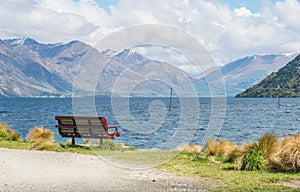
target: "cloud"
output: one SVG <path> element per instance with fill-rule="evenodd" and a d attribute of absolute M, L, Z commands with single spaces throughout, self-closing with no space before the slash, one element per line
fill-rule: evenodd
<path fill-rule="evenodd" d="M 298 0 L 291 0 L 279 1 L 275 3 L 264 3 L 262 8 L 258 13 L 254 13 L 245 7 L 241 7 L 233 10 L 227 5 L 223 4 L 216 0 L 212 1 L 200 0 L 188 1 L 190 0 L 154 0 L 150 1 L 146 0 L 141 0 L 133 2 L 132 0 L 121 0 L 117 3 L 109 7 L 110 9 L 109 13 L 106 12 L 107 7 L 102 8 L 93 0 L 81 0 L 77 1 L 65 0 L 36 0 L 32 1 L 20 0 L 11 1 L 9 0 L 2 0 L 0 3 L 0 38 L 22 37 L 27 36 L 32 37 L 42 42 L 65 42 L 76 39 L 84 41 L 88 43 L 95 44 L 106 35 L 112 32 L 132 25 L 160 23 L 180 28 L 198 39 L 210 52 L 218 63 L 225 63 L 242 57 L 248 55 L 270 53 L 300 52 L 300 25 L 297 23 L 300 18 L 300 6 Z"/>
<path fill-rule="evenodd" d="M 300 47 L 299 26 L 297 22 L 300 18 L 299 3 L 295 0 L 288 0 L 275 3 L 265 3 L 260 12 L 254 13 L 245 7 L 232 10 L 228 6 L 216 1 L 206 1 L 202 0 L 188 1 L 176 1 L 170 0 L 160 1 L 156 0 L 152 1 L 139 1 L 133 4 L 131 0 L 120 0 L 119 5 L 114 7 L 111 11 L 112 15 L 112 22 L 117 26 L 125 27 L 133 24 L 154 23 L 161 23 L 181 28 L 198 39 L 211 53 L 218 63 L 226 64 L 225 63 L 248 55 L 270 53 L 300 52 Z M 138 11 L 138 14 L 132 14 Z M 288 9 L 289 14 L 286 13 Z"/>

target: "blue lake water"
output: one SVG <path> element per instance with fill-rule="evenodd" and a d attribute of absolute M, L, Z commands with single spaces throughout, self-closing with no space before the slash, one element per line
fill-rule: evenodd
<path fill-rule="evenodd" d="M 129 101 L 123 98 L 116 100 L 113 106 L 110 98 L 97 98 L 95 101 L 95 108 L 97 115 L 106 117 L 110 125 L 117 125 L 121 134 L 121 138 L 116 138 L 116 142 L 122 142 L 128 145 L 132 145 L 142 148 L 149 148 L 159 146 L 171 140 L 174 145 L 178 145 L 183 141 L 199 144 L 203 143 L 203 137 L 207 130 L 209 123 L 216 122 L 224 120 L 220 132 L 216 128 L 213 135 L 220 139 L 230 140 L 240 144 L 258 139 L 260 135 L 266 132 L 274 132 L 281 136 L 293 133 L 300 132 L 300 98 L 284 98 L 280 99 L 280 108 L 276 98 L 245 99 L 227 98 L 226 104 L 226 108 L 215 106 L 215 109 L 225 110 L 224 115 L 211 119 L 212 109 L 211 99 L 207 98 L 192 99 L 182 102 L 177 98 L 173 98 L 170 112 L 168 109 L 169 105 L 169 98 L 129 98 Z M 61 137 L 58 133 L 55 127 L 56 122 L 53 118 L 57 115 L 73 115 L 72 98 L 0 98 L 0 121 L 9 125 L 21 135 L 25 139 L 30 129 L 36 126 L 42 125 L 46 128 L 51 129 L 55 134 L 55 140 L 62 143 L 66 142 L 67 139 Z M 94 110 L 82 107 L 83 111 Z M 187 130 L 178 131 L 180 126 Z M 195 115 L 194 111 L 200 110 L 200 113 Z"/>

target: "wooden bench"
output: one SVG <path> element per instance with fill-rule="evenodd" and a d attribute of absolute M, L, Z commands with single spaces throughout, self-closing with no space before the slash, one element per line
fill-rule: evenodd
<path fill-rule="evenodd" d="M 68 137 L 72 138 L 72 144 L 75 145 L 75 138 L 99 138 L 101 143 L 103 140 L 103 138 L 107 138 L 114 139 L 114 137 L 119 137 L 120 135 L 116 126 L 109 126 L 105 117 L 96 117 L 74 116 L 55 116 L 55 119 L 59 122 L 56 126 L 58 129 L 59 134 L 63 137 Z M 112 132 L 110 132 L 109 129 L 116 129 Z"/>

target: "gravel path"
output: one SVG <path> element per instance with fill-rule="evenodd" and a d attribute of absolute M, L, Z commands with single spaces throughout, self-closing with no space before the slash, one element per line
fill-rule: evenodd
<path fill-rule="evenodd" d="M 34 191 L 43 192 L 60 192 L 83 191 L 88 192 L 99 191 L 103 192 L 108 191 L 118 191 L 131 192 L 138 191 L 140 192 L 147 191 L 207 191 L 215 186 L 200 178 L 183 177 L 168 173 L 163 172 L 153 169 L 136 170 L 119 168 L 106 163 L 98 157 L 89 155 L 82 155 L 67 153 L 63 153 L 36 151 L 16 150 L 0 148 L 0 191 L 19 191 L 30 192 Z"/>

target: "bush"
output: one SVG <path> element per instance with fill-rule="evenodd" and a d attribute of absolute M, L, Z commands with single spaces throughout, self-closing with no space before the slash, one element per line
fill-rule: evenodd
<path fill-rule="evenodd" d="M 250 171 L 255 170 L 265 170 L 268 163 L 268 161 L 263 153 L 260 149 L 259 145 L 257 143 L 253 143 L 251 144 L 245 144 L 243 149 L 240 154 L 240 155 L 236 160 L 236 168 L 240 170 L 246 170 Z"/>
<path fill-rule="evenodd" d="M 46 128 L 45 130 L 43 126 L 39 126 L 41 127 L 36 127 L 32 129 L 29 133 L 27 137 L 27 141 L 31 143 L 32 143 L 30 149 L 43 150 L 51 150 L 54 148 L 58 147 L 58 145 L 56 144 L 54 144 L 54 133 Z"/>
<path fill-rule="evenodd" d="M 279 153 L 279 156 L 280 162 L 286 169 L 291 170 L 300 171 L 300 134 L 295 134 L 284 138 L 283 142 L 282 147 Z"/>
<path fill-rule="evenodd" d="M 4 123 L 0 123 L 0 140 L 13 141 L 22 141 L 22 139 L 20 135 L 18 134 L 11 128 L 5 124 Z"/>

